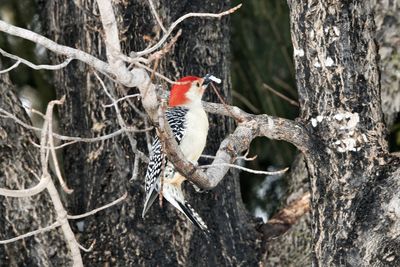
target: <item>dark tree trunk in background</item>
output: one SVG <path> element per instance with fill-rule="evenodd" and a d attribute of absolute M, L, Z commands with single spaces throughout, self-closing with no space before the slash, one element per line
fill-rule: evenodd
<path fill-rule="evenodd" d="M 39 142 L 33 132 L 17 124 L 13 120 L 0 117 L 0 187 L 11 189 L 29 188 L 39 183 L 34 174 L 41 176 L 41 168 L 38 155 L 39 149 L 32 145 L 31 141 Z M 51 225 L 56 219 L 52 203 L 45 189 L 37 196 L 26 198 L 13 198 L 0 196 L 0 240 L 9 239 L 33 230 Z M 69 262 L 68 252 L 58 230 L 54 230 L 51 232 L 38 235 L 34 237 L 0 246 L 0 266 L 52 266 L 63 266 Z M 16 87 L 12 86 L 7 74 L 0 74 L 0 107 L 17 116 L 29 125 L 29 119 L 16 95 Z"/>
<path fill-rule="evenodd" d="M 314 146 L 310 154 L 306 155 L 309 173 L 311 177 L 312 209 L 313 263 L 317 266 L 400 266 L 400 260 L 399 197 L 400 184 L 399 159 L 388 154 L 380 97 L 380 88 L 377 56 L 378 52 L 375 40 L 375 26 L 370 1 L 294 1 L 288 1 L 291 11 L 292 39 L 295 52 L 295 60 L 297 83 L 300 99 L 302 121 L 307 124 L 315 139 Z"/>
<path fill-rule="evenodd" d="M 70 186 L 76 191 L 67 197 L 70 213 L 81 213 L 108 203 L 128 191 L 130 196 L 124 203 L 86 219 L 80 240 L 87 246 L 92 239 L 97 241 L 94 251 L 84 254 L 84 263 L 88 266 L 103 266 L 107 264 L 114 266 L 227 266 L 256 266 L 262 257 L 262 250 L 253 224 L 242 204 L 237 173 L 230 173 L 216 189 L 202 194 L 196 194 L 190 185 L 185 186 L 188 200 L 204 219 L 211 229 L 212 237 L 210 242 L 179 213 L 165 201 L 162 208 L 155 202 L 144 221 L 141 217 L 144 198 L 143 186 L 146 163 L 140 164 L 140 173 L 136 180 L 131 180 L 134 157 L 126 136 L 120 136 L 107 141 L 88 144 L 78 144 L 67 147 L 63 152 L 65 176 Z M 203 75 L 210 73 L 222 78 L 221 94 L 230 99 L 229 55 L 229 17 L 218 20 L 192 18 L 181 25 L 183 32 L 175 47 L 166 58 L 162 59 L 159 70 L 167 76 L 174 79 L 186 75 Z M 94 77 L 92 70 L 80 62 L 74 62 L 62 71 L 56 72 L 54 77 L 58 98 L 66 94 L 66 103 L 60 110 L 60 127 L 65 134 L 76 136 L 102 135 L 118 129 L 116 116 L 113 109 L 105 109 L 101 106 L 110 102 Z M 73 1 L 49 1 L 45 3 L 45 14 L 48 36 L 56 42 L 81 49 L 103 59 L 107 58 L 101 36 L 102 28 L 95 1 L 83 1 L 79 9 Z M 141 50 L 158 39 L 161 32 L 150 11 L 147 1 L 127 1 L 114 6 L 125 54 Z M 228 1 L 191 1 L 155 1 L 165 26 L 169 25 L 177 18 L 189 12 L 219 12 L 230 8 Z M 222 117 L 211 116 L 209 137 L 205 153 L 214 154 L 221 140 L 233 129 L 231 122 Z M 143 119 L 128 105 L 121 104 L 121 108 L 126 122 L 139 128 L 144 128 Z M 106 82 L 109 89 L 118 92 L 120 96 L 136 91 Z M 138 148 L 148 154 L 144 134 L 137 134 Z M 204 100 L 218 102 L 214 92 L 208 91 Z M 160 80 L 163 86 L 169 86 Z"/>

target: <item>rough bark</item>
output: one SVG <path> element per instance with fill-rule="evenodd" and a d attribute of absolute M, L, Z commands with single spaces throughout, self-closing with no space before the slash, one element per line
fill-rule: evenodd
<path fill-rule="evenodd" d="M 380 99 L 380 88 L 378 66 L 377 47 L 375 43 L 375 27 L 370 1 L 338 1 L 288 1 L 291 12 L 292 39 L 294 47 L 297 84 L 301 106 L 301 120 L 310 127 L 315 141 L 313 152 L 306 155 L 308 167 L 311 176 L 313 236 L 313 263 L 317 266 L 396 266 L 400 264 L 399 245 L 399 229 L 394 220 L 399 218 L 399 159 L 391 157 L 388 153 Z"/>
<path fill-rule="evenodd" d="M 80 213 L 109 202 L 127 190 L 130 195 L 125 203 L 84 220 L 82 240 L 98 240 L 94 251 L 84 254 L 86 266 L 97 266 L 108 264 L 115 266 L 177 266 L 202 266 L 257 265 L 263 253 L 255 230 L 247 213 L 242 205 L 237 173 L 230 173 L 219 186 L 212 191 L 196 195 L 190 185 L 186 186 L 187 199 L 211 227 L 212 237 L 209 242 L 180 214 L 164 201 L 162 209 L 155 203 L 144 220 L 140 216 L 143 205 L 143 181 L 146 164 L 141 164 L 140 173 L 137 180 L 131 180 L 134 157 L 126 136 L 98 143 L 73 145 L 64 150 L 64 166 L 66 179 L 75 192 L 67 197 L 70 213 Z M 159 71 L 174 79 L 187 74 L 203 75 L 211 72 L 223 80 L 222 94 L 229 98 L 230 83 L 229 68 L 229 20 L 225 18 L 220 20 L 199 19 L 195 18 L 182 23 L 182 35 L 172 52 L 160 62 Z M 101 104 L 109 103 L 89 68 L 76 62 L 54 76 L 58 96 L 66 95 L 66 104 L 61 109 L 61 127 L 66 135 L 88 136 L 108 133 L 118 128 L 115 113 L 110 109 L 105 110 Z M 49 37 L 59 43 L 78 48 L 105 59 L 104 45 L 101 39 L 101 25 L 94 1 L 82 1 L 79 8 L 70 1 L 48 1 L 45 6 Z M 146 1 L 122 1 L 115 6 L 124 52 L 139 51 L 158 38 L 160 31 Z M 155 1 L 165 26 L 184 14 L 190 12 L 220 11 L 229 8 L 227 1 L 202 1 L 191 3 L 179 1 Z M 211 115 L 209 139 L 205 154 L 212 154 L 231 128 L 230 121 Z M 128 105 L 120 105 L 123 115 L 128 124 L 144 128 L 142 118 Z M 121 95 L 135 90 L 116 86 L 108 81 L 107 86 Z M 147 152 L 144 134 L 134 136 L 138 139 L 138 149 Z M 204 98 L 208 101 L 217 101 L 217 97 L 209 91 Z M 71 23 L 70 17 L 74 17 L 74 24 Z M 162 81 L 156 81 L 166 86 Z"/>
<path fill-rule="evenodd" d="M 382 95 L 382 110 L 385 116 L 385 120 L 389 128 L 396 119 L 400 110 L 400 46 L 400 5 L 398 1 L 394 0 L 390 1 L 380 0 L 371 1 L 375 11 L 375 23 L 377 28 L 376 39 L 379 45 L 381 79 Z"/>
<path fill-rule="evenodd" d="M 17 124 L 12 119 L 0 118 L 0 187 L 11 189 L 25 189 L 36 185 L 39 181 L 35 178 L 34 173 L 40 176 L 41 168 L 39 163 L 38 148 L 34 147 L 31 141 L 37 141 L 33 132 Z M 49 196 L 45 191 L 38 195 L 28 198 L 16 198 L 0 196 L 0 240 L 10 239 L 17 236 L 49 225 L 55 221 L 56 217 Z M 57 229 L 29 238 L 4 245 L 0 245 L 0 266 L 51 266 L 52 264 L 60 266 L 66 265 L 69 261 L 69 255 L 61 234 Z M 31 123 L 16 95 L 15 88 L 9 80 L 7 74 L 1 74 L 0 79 L 0 107 L 15 115 L 27 123 Z"/>
<path fill-rule="evenodd" d="M 381 83 L 382 110 L 388 127 L 392 125 L 393 121 L 396 117 L 400 107 L 399 101 L 400 89 L 399 91 L 400 82 L 397 73 L 400 65 L 398 56 L 400 47 L 399 44 L 399 22 L 400 6 L 397 1 L 388 1 L 379 0 L 371 2 L 375 11 L 374 16 L 376 27 L 376 40 L 379 46 Z M 274 239 L 268 243 L 268 266 L 311 266 L 311 217 L 307 215 L 302 219 L 284 235 Z M 285 197 L 286 203 L 303 192 L 308 190 L 308 171 L 304 163 L 304 157 L 300 154 L 292 165 L 291 172 L 286 178 L 289 188 Z"/>

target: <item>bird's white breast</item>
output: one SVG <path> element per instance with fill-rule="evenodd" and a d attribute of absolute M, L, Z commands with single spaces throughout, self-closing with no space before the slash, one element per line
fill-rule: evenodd
<path fill-rule="evenodd" d="M 198 104 L 198 106 L 190 108 L 186 115 L 186 131 L 180 145 L 182 151 L 185 156 L 185 158 L 194 163 L 197 162 L 203 151 L 205 146 L 209 127 L 208 119 L 206 114 L 202 106 Z"/>

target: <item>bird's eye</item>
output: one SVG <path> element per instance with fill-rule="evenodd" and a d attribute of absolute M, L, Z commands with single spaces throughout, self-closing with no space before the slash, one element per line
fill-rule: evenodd
<path fill-rule="evenodd" d="M 200 83 L 198 82 L 196 82 L 196 87 L 200 87 Z"/>

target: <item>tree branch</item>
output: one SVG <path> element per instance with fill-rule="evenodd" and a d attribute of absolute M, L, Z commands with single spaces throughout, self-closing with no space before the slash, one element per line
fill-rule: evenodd
<path fill-rule="evenodd" d="M 121 197 L 115 200 L 114 201 L 103 206 L 95 209 L 91 211 L 87 212 L 83 214 L 77 215 L 67 215 L 67 218 L 70 219 L 76 220 L 77 219 L 81 219 L 97 213 L 98 212 L 108 208 L 117 204 L 122 201 L 126 199 L 127 195 L 127 193 L 123 193 L 125 194 Z"/>
<path fill-rule="evenodd" d="M 50 180 L 51 179 L 49 175 L 42 175 L 42 177 L 37 185 L 28 189 L 12 190 L 8 189 L 0 188 L 0 195 L 10 197 L 29 197 L 37 194 L 44 190 L 47 186 Z"/>
<path fill-rule="evenodd" d="M 46 227 L 35 230 L 18 236 L 13 238 L 4 240 L 0 240 L 0 244 L 5 244 L 17 241 L 31 236 L 46 232 L 56 228 L 60 226 L 61 224 L 57 221 L 52 224 Z"/>
<path fill-rule="evenodd" d="M 137 57 L 143 56 L 151 53 L 158 49 L 167 39 L 168 37 L 179 24 L 186 19 L 192 17 L 201 17 L 220 18 L 230 14 L 234 12 L 242 6 L 242 4 L 240 4 L 226 11 L 217 14 L 213 13 L 189 13 L 184 15 L 179 18 L 174 22 L 172 24 L 169 28 L 166 34 L 163 35 L 163 36 L 158 43 L 151 47 L 142 51 L 138 52 L 135 53 L 134 56 Z"/>
<path fill-rule="evenodd" d="M 235 117 L 241 121 L 233 133 L 223 140 L 210 167 L 204 172 L 185 159 L 170 130 L 166 125 L 165 130 L 159 130 L 160 138 L 165 144 L 165 149 L 169 160 L 174 164 L 178 171 L 190 181 L 204 189 L 210 189 L 215 187 L 223 178 L 229 169 L 229 164 L 233 163 L 237 155 L 248 149 L 252 140 L 257 137 L 263 136 L 272 139 L 283 140 L 292 143 L 301 151 L 305 153 L 311 149 L 312 145 L 309 133 L 304 126 L 299 123 L 286 119 L 265 115 L 255 115 L 247 113 L 235 106 L 225 106 L 220 104 L 203 102 L 204 107 L 207 112 L 226 116 Z"/>
<path fill-rule="evenodd" d="M 8 53 L 0 48 L 0 53 L 4 56 L 13 59 L 17 61 L 12 67 L 13 68 L 17 67 L 20 63 L 22 63 L 33 69 L 38 70 L 44 69 L 49 70 L 57 70 L 66 67 L 72 60 L 72 58 L 68 58 L 63 62 L 61 64 L 53 65 L 37 65 L 27 60 L 15 55 Z M 9 71 L 11 68 L 11 67 L 7 70 Z M 2 73 L 1 71 L 0 74 Z"/>
<path fill-rule="evenodd" d="M 261 225 L 257 230 L 263 234 L 264 241 L 281 235 L 288 231 L 293 225 L 297 223 L 300 218 L 305 214 L 310 211 L 310 193 L 308 192 L 303 195 L 291 203 L 286 207 L 281 210 L 276 214 L 266 223 Z"/>

